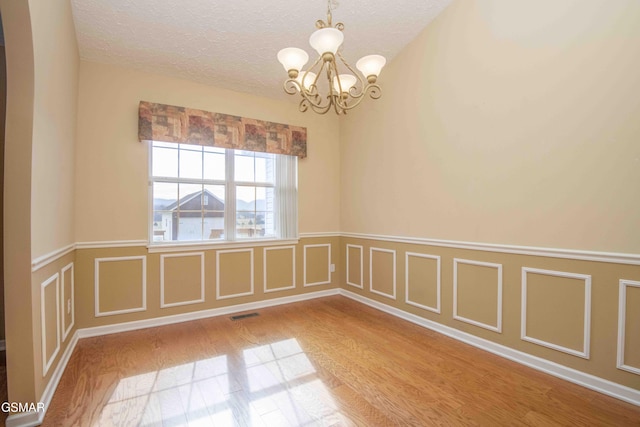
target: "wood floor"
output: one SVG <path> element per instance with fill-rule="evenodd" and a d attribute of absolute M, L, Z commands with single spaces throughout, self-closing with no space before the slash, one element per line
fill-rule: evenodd
<path fill-rule="evenodd" d="M 259 310 L 259 316 L 233 321 L 226 316 L 161 327 L 80 340 L 63 375 L 44 421 L 44 426 L 318 426 L 351 425 L 374 426 L 480 425 L 492 426 L 609 425 L 613 426 L 640 425 L 640 408 L 563 381 L 474 348 L 339 296 Z"/>

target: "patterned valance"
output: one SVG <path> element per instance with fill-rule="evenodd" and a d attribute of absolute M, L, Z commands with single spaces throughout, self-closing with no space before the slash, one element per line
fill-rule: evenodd
<path fill-rule="evenodd" d="M 306 158 L 306 143 L 307 135 L 306 128 L 224 114 L 188 108 L 141 101 L 139 107 L 139 141 L 149 141 L 170 142 L 210 146 L 297 156 L 301 158 Z"/>

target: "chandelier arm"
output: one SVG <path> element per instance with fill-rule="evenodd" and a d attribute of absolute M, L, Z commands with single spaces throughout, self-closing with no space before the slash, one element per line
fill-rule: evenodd
<path fill-rule="evenodd" d="M 362 93 L 357 97 L 351 97 L 344 100 L 347 101 L 352 100 L 356 101 L 352 104 L 348 104 L 345 102 L 340 102 L 338 99 L 338 105 L 342 110 L 346 111 L 354 108 L 360 104 L 365 97 L 364 95 L 369 91 L 369 96 L 373 99 L 379 99 L 381 96 L 381 92 L 380 87 L 376 84 L 368 84 L 364 89 Z"/>
<path fill-rule="evenodd" d="M 356 72 L 348 63 L 344 58 L 339 50 L 336 54 L 345 66 L 357 79 L 360 84 L 360 86 L 364 88 L 365 84 L 361 77 L 360 78 L 360 73 Z"/>
<path fill-rule="evenodd" d="M 345 110 L 340 102 L 340 96 L 334 94 L 333 97 L 333 104 L 336 114 L 341 115 L 339 114 L 344 114 Z"/>
<path fill-rule="evenodd" d="M 322 61 L 322 57 L 320 55 L 314 62 L 305 72 L 305 74 L 311 71 Z M 322 66 L 321 65 L 319 72 L 316 74 L 318 74 L 321 72 L 322 68 Z"/>
<path fill-rule="evenodd" d="M 306 112 L 309 107 L 316 113 L 321 114 L 326 114 L 329 110 L 331 108 L 331 104 L 329 103 L 323 106 L 313 103 L 309 102 L 309 100 L 303 98 L 300 103 L 299 106 L 299 110 L 302 112 Z"/>
<path fill-rule="evenodd" d="M 312 107 L 314 111 L 315 112 L 319 114 L 325 114 L 330 110 L 331 106 L 331 104 L 327 104 L 324 108 L 316 108 Z"/>
<path fill-rule="evenodd" d="M 303 72 L 301 80 L 302 84 L 299 84 L 300 92 L 306 92 L 307 95 L 315 95 L 317 90 L 317 85 L 318 77 L 319 73 L 317 73 L 312 83 L 310 84 L 308 90 L 304 84 L 306 82 L 308 74 L 315 68 L 322 58 L 320 56 L 308 69 Z M 323 69 L 321 67 L 319 72 Z M 289 93 L 291 92 L 286 92 Z"/>
<path fill-rule="evenodd" d="M 332 75 L 328 72 L 327 74 L 329 86 L 330 95 L 333 95 L 334 91 L 333 83 L 333 79 L 335 78 L 338 84 L 338 94 L 339 96 L 342 92 L 342 86 L 341 81 L 339 77 L 339 73 L 337 67 L 337 61 L 333 60 L 330 64 L 327 71 L 331 70 L 333 75 Z"/>
<path fill-rule="evenodd" d="M 322 100 L 318 94 L 309 94 L 305 92 L 307 91 L 304 91 L 300 92 L 304 102 L 309 105 L 313 107 L 314 107 L 314 112 L 316 107 L 317 108 L 324 109 L 326 106 L 322 104 Z"/>
<path fill-rule="evenodd" d="M 373 99 L 379 99 L 381 96 L 381 88 L 376 84 L 368 84 L 365 88 L 365 92 L 368 91 L 370 92 L 369 96 Z"/>
<path fill-rule="evenodd" d="M 305 98 L 302 98 L 299 104 L 299 111 L 304 113 L 305 112 L 308 110 L 309 104 Z"/>
<path fill-rule="evenodd" d="M 283 86 L 286 93 L 290 95 L 294 95 L 301 90 L 301 87 L 299 83 L 294 79 L 289 78 L 285 81 Z"/>
<path fill-rule="evenodd" d="M 299 110 L 304 113 L 310 107 L 316 112 L 323 114 L 331 107 L 331 104 L 322 105 L 322 98 L 315 91 L 315 87 L 313 91 L 309 92 L 303 89 L 297 80 L 293 79 L 288 79 L 284 85 L 284 89 L 288 94 L 293 95 L 300 92 L 302 99 L 299 105 Z"/>
<path fill-rule="evenodd" d="M 302 84 L 300 93 L 303 98 L 304 105 L 311 106 L 314 111 L 323 114 L 330 108 L 331 103 L 329 102 L 325 105 L 323 105 L 322 99 L 318 92 L 317 81 L 324 67 L 324 62 L 322 62 L 313 83 L 310 86 L 308 90 Z M 322 59 L 320 56 L 309 69 L 305 73 L 302 82 L 307 77 L 308 72 L 315 68 Z M 301 108 L 303 104 L 301 100 Z"/>
<path fill-rule="evenodd" d="M 317 103 L 312 103 L 307 99 L 302 98 L 299 108 L 301 112 L 305 112 L 309 107 L 315 112 L 319 114 L 326 114 L 330 109 L 332 105 L 331 103 L 327 103 L 326 105 L 322 105 Z"/>

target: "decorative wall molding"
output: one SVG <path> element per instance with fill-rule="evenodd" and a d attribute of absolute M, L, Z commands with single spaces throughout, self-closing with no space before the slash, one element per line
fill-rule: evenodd
<path fill-rule="evenodd" d="M 568 249 L 536 247 L 470 242 L 411 237 L 395 236 L 342 232 L 341 236 L 347 238 L 353 238 L 384 241 L 400 243 L 419 244 L 431 246 L 444 247 L 473 250 L 545 257 L 570 259 L 634 265 L 640 265 L 640 254 L 615 253 Z"/>
<path fill-rule="evenodd" d="M 322 285 L 331 283 L 331 244 L 313 244 L 309 245 L 303 245 L 303 286 L 306 287 Z M 327 255 L 327 280 L 323 281 L 308 283 L 307 280 L 307 249 L 315 247 L 327 247 L 328 254 Z"/>
<path fill-rule="evenodd" d="M 148 242 L 147 240 L 120 240 L 118 241 L 103 241 L 83 242 L 79 242 L 75 244 L 75 249 L 98 249 L 109 248 L 132 247 L 143 247 L 147 246 Z"/>
<path fill-rule="evenodd" d="M 346 244 L 346 284 L 360 289 L 364 289 L 363 276 L 363 252 L 364 250 L 362 245 Z M 360 277 L 359 284 L 349 281 L 350 261 L 349 248 L 357 248 L 360 252 L 359 262 L 360 264 Z"/>
<path fill-rule="evenodd" d="M 425 245 L 430 246 L 477 250 L 483 251 L 557 258 L 635 265 L 640 265 L 640 254 L 539 247 L 498 244 L 412 237 L 333 231 L 335 232 L 318 232 L 300 233 L 298 238 L 318 238 L 341 237 Z M 126 240 L 77 242 L 56 250 L 32 260 L 32 273 L 59 258 L 76 249 L 93 249 L 131 247 L 148 247 L 149 253 L 164 252 L 174 252 L 200 250 L 211 250 L 235 248 L 242 246 L 247 247 L 272 246 L 276 244 L 298 244 L 298 239 L 280 241 L 276 240 L 243 242 L 224 244 L 213 244 L 209 243 L 199 244 L 173 244 L 167 245 L 149 244 L 149 240 Z"/>
<path fill-rule="evenodd" d="M 147 298 L 146 279 L 147 268 L 146 267 L 146 256 L 141 256 L 112 257 L 102 258 L 95 258 L 94 262 L 95 266 L 94 288 L 95 296 L 95 316 L 98 317 L 108 316 L 135 312 L 146 311 L 147 308 L 146 303 Z M 100 311 L 99 292 L 100 288 L 99 271 L 100 263 L 110 262 L 133 261 L 138 260 L 142 261 L 142 276 L 141 281 L 142 305 L 139 307 L 104 312 Z"/>
<path fill-rule="evenodd" d="M 526 267 L 522 267 L 521 326 L 521 339 L 536 344 L 583 358 L 589 359 L 590 347 L 590 330 L 591 308 L 591 276 L 583 274 L 548 270 Z M 539 339 L 527 336 L 527 273 L 583 280 L 585 284 L 584 321 L 583 344 L 583 350 L 579 351 Z"/>
<path fill-rule="evenodd" d="M 296 246 L 279 246 L 277 247 L 265 247 L 263 250 L 263 289 L 264 293 L 275 292 L 285 290 L 295 289 L 296 285 Z M 285 250 L 290 249 L 292 253 L 292 284 L 289 286 L 267 289 L 267 276 L 268 264 L 267 259 L 268 255 L 268 251 L 277 250 Z"/>
<path fill-rule="evenodd" d="M 405 252 L 405 303 L 419 308 L 440 314 L 441 312 L 441 257 L 437 256 L 413 252 Z M 429 306 L 410 300 L 409 293 L 409 258 L 412 257 L 436 260 L 437 264 L 436 279 L 436 287 L 437 299 L 436 306 L 434 307 Z"/>
<path fill-rule="evenodd" d="M 149 253 L 166 253 L 192 251 L 219 250 L 238 249 L 243 249 L 281 245 L 294 245 L 298 244 L 299 240 L 295 239 L 280 240 L 276 239 L 268 239 L 264 240 L 259 240 L 228 242 L 190 242 L 186 243 L 152 244 L 145 243 Z"/>
<path fill-rule="evenodd" d="M 253 295 L 254 293 L 254 251 L 252 247 L 248 249 L 243 249 L 221 250 L 216 252 L 216 299 L 220 300 L 244 296 Z M 224 295 L 223 297 L 220 293 L 220 268 L 221 270 L 220 256 L 221 254 L 230 253 L 242 253 L 245 252 L 250 252 L 250 291 L 236 294 Z"/>
<path fill-rule="evenodd" d="M 502 315 L 503 283 L 502 264 L 491 263 L 465 259 L 453 258 L 453 318 L 457 320 L 490 330 L 495 332 L 502 333 Z M 497 322 L 495 326 L 487 324 L 458 315 L 458 306 L 457 302 L 458 286 L 458 264 L 474 265 L 477 266 L 494 268 L 498 269 L 497 295 Z"/>
<path fill-rule="evenodd" d="M 640 367 L 636 367 L 628 365 L 624 362 L 625 348 L 625 341 L 626 337 L 625 333 L 626 315 L 626 296 L 627 287 L 635 287 L 640 288 L 640 281 L 623 280 L 625 279 L 619 281 L 619 294 L 618 317 L 618 331 L 617 354 L 617 368 L 623 370 L 639 375 L 640 375 Z"/>
<path fill-rule="evenodd" d="M 75 290 L 74 267 L 74 263 L 72 262 L 62 268 L 61 273 L 61 281 L 62 307 L 61 305 L 62 313 L 61 319 L 62 321 L 63 339 L 61 340 L 66 341 L 68 335 L 72 329 L 75 323 Z M 65 273 L 67 270 L 71 270 L 70 273 L 70 310 L 71 322 L 67 328 L 64 327 L 65 311 L 68 307 L 66 302 L 65 287 Z"/>
<path fill-rule="evenodd" d="M 41 293 L 40 306 L 41 324 L 42 366 L 42 376 L 45 377 L 49 369 L 57 356 L 60 349 L 61 341 L 60 314 L 60 275 L 57 271 L 56 273 L 41 283 Z M 45 296 L 47 287 L 52 284 L 55 284 L 55 289 L 56 331 L 56 345 L 55 349 L 52 353 L 50 358 L 47 358 L 47 344 L 48 332 L 46 323 Z"/>
<path fill-rule="evenodd" d="M 307 233 L 299 233 L 299 238 L 323 238 L 338 237 L 342 236 L 340 232 L 309 232 Z"/>
<path fill-rule="evenodd" d="M 164 254 L 160 255 L 160 299 L 161 297 L 160 308 L 166 308 L 201 303 L 205 301 L 205 269 L 204 252 L 196 252 L 193 253 Z M 200 257 L 200 298 L 195 300 L 166 303 L 165 300 L 165 258 L 192 257 Z"/>
<path fill-rule="evenodd" d="M 32 260 L 31 267 L 32 273 L 37 271 L 43 267 L 70 253 L 76 248 L 76 244 L 71 244 L 64 247 L 55 250 L 51 252 L 39 257 Z"/>
<path fill-rule="evenodd" d="M 548 360 L 522 352 L 439 323 L 421 317 L 387 305 L 381 302 L 373 300 L 344 289 L 340 289 L 340 294 L 344 296 L 384 312 L 418 325 L 513 361 L 559 378 L 635 405 L 640 406 L 640 390 L 635 389 L 618 384 L 605 379 L 570 368 Z"/>
<path fill-rule="evenodd" d="M 396 251 L 394 250 L 374 247 L 370 247 L 369 268 L 369 291 L 376 294 L 395 300 L 396 298 L 397 291 L 396 280 L 397 282 L 396 273 Z M 373 289 L 373 252 L 391 253 L 393 257 L 393 285 L 393 293 L 389 294 Z"/>

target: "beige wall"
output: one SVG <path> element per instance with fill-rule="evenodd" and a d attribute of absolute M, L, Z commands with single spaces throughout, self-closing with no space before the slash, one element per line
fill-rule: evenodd
<path fill-rule="evenodd" d="M 3 198 L 4 178 L 4 160 L 6 105 L 6 58 L 4 46 L 0 46 L 0 212 L 4 212 Z M 0 244 L 0 340 L 5 340 L 4 310 L 4 275 L 3 248 Z M 3 241 L 3 222 L 0 218 L 0 241 Z"/>
<path fill-rule="evenodd" d="M 452 4 L 383 70 L 380 81 L 384 93 L 379 101 L 366 101 L 341 123 L 341 231 L 493 243 L 635 253 L 640 253 L 640 199 L 637 186 L 640 181 L 640 80 L 637 76 L 640 62 L 640 3 L 634 0 L 592 0 L 513 2 L 497 0 L 457 1 Z"/>
<path fill-rule="evenodd" d="M 337 117 L 298 113 L 294 100 L 277 101 L 163 76 L 150 74 L 114 66 L 82 61 L 80 69 L 80 87 L 78 117 L 78 141 L 76 165 L 76 237 L 79 242 L 148 239 L 148 146 L 137 141 L 138 102 L 142 100 L 189 107 L 271 121 L 306 126 L 308 131 L 308 157 L 299 162 L 299 232 L 339 231 L 339 149 L 338 122 Z"/>
<path fill-rule="evenodd" d="M 31 257 L 37 257 L 74 242 L 73 223 L 74 210 L 73 187 L 78 68 L 78 55 L 69 1 L 60 1 L 1 2 L 7 52 L 7 123 L 5 147 L 4 218 L 5 309 L 7 354 L 8 390 L 11 401 L 37 401 L 49 379 L 42 376 L 41 289 L 40 276 L 45 270 L 31 274 Z M 51 322 L 59 308 L 50 305 L 52 287 L 46 293 L 45 325 Z M 54 355 L 51 338 L 46 336 L 45 346 L 50 356 Z M 54 263 L 46 268 L 56 268 Z"/>
<path fill-rule="evenodd" d="M 35 400 L 34 367 L 34 345 L 31 338 L 33 333 L 31 277 L 31 223 L 29 213 L 31 209 L 31 169 L 34 98 L 34 70 L 30 12 L 28 2 L 0 1 L 6 47 L 7 71 L 7 101 L 5 145 L 4 192 L 4 264 L 5 324 L 7 347 L 7 366 L 8 396 L 10 401 L 31 401 Z"/>
<path fill-rule="evenodd" d="M 32 257 L 38 257 L 75 242 L 74 229 L 74 168 L 79 58 L 70 4 L 68 0 L 30 1 L 34 47 L 34 107 L 32 175 L 31 197 Z"/>
<path fill-rule="evenodd" d="M 42 1 L 31 0 L 30 4 L 33 44 L 34 66 L 34 86 L 31 179 L 31 256 L 36 258 L 71 244 L 75 243 L 74 228 L 74 161 L 75 155 L 79 57 L 70 3 L 66 0 Z M 32 274 L 32 306 L 34 322 L 33 332 L 36 397 L 41 396 L 64 349 L 61 326 L 58 320 L 63 312 L 60 300 L 61 278 L 45 289 L 44 298 L 42 288 L 43 276 L 53 269 L 60 276 L 60 263 L 73 260 L 73 253 Z M 52 364 L 45 377 L 42 356 L 43 351 Z M 44 329 L 41 316 L 44 315 Z"/>

